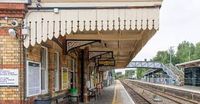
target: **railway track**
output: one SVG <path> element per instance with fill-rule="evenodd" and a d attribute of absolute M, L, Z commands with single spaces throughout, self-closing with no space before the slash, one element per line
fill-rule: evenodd
<path fill-rule="evenodd" d="M 139 94 L 136 92 L 129 86 L 122 81 L 121 82 L 122 84 L 129 94 L 135 103 L 136 104 L 151 104 L 151 103 Z"/>
<path fill-rule="evenodd" d="M 167 103 L 172 104 L 200 104 L 199 102 L 194 101 L 190 100 L 180 97 L 173 95 L 169 95 L 171 94 L 164 93 L 160 91 L 151 90 L 145 87 L 146 86 L 141 86 L 137 85 L 137 84 L 133 86 L 132 85 L 130 86 L 131 85 L 127 84 L 127 82 L 121 81 L 121 83 L 122 83 L 124 87 L 127 91 L 133 100 L 136 104 L 169 104 Z M 136 87 L 137 87 L 143 90 L 144 91 L 151 93 L 154 95 L 156 95 L 160 97 L 162 97 L 160 98 L 164 101 L 163 102 L 157 103 L 152 100 L 153 99 L 148 96 L 144 97 L 143 97 L 144 95 L 143 94 L 141 95 L 142 94 L 138 93 L 138 91 L 134 91 L 137 89 L 134 89 Z M 135 87 L 133 88 L 131 87 L 133 87 Z"/>

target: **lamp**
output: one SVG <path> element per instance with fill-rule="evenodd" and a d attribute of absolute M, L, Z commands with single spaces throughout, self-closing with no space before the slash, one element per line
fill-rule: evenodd
<path fill-rule="evenodd" d="M 13 37 L 17 37 L 16 34 L 17 36 L 16 30 L 12 28 L 11 27 L 8 31 L 9 35 Z"/>
<path fill-rule="evenodd" d="M 29 29 L 27 28 L 23 28 L 22 30 L 22 34 L 20 38 L 19 34 L 17 34 L 16 30 L 13 28 L 11 28 L 9 29 L 8 30 L 9 35 L 18 39 L 23 40 L 26 38 L 29 33 Z"/>

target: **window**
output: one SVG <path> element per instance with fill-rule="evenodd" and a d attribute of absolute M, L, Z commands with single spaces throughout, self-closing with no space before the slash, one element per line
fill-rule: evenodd
<path fill-rule="evenodd" d="M 55 53 L 54 54 L 54 67 L 55 75 L 54 73 L 55 78 L 54 83 L 55 87 L 54 85 L 55 91 L 59 91 L 59 53 L 57 52 Z"/>
<path fill-rule="evenodd" d="M 76 86 L 78 81 L 77 80 L 77 70 L 76 66 L 77 68 L 76 64 L 76 60 L 73 58 L 72 57 L 70 63 L 71 61 L 71 75 L 70 76 L 71 88 L 76 87 L 78 86 Z"/>
<path fill-rule="evenodd" d="M 41 88 L 42 94 L 48 93 L 48 49 L 46 47 L 42 47 L 41 50 Z"/>
<path fill-rule="evenodd" d="M 41 94 L 41 63 L 39 62 L 31 61 L 27 60 L 26 76 L 26 96 L 28 97 L 37 95 Z"/>

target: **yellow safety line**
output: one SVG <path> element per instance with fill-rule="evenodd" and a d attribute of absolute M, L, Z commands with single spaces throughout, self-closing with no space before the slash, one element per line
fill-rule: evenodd
<path fill-rule="evenodd" d="M 115 104 L 116 94 L 116 85 L 117 81 L 115 81 L 115 83 L 114 94 L 112 104 Z"/>

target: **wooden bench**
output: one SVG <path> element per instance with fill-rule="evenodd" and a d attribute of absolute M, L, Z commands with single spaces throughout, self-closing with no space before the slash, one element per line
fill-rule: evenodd
<path fill-rule="evenodd" d="M 75 104 L 73 103 L 78 104 L 79 104 L 79 93 L 78 95 L 74 95 L 68 94 L 67 98 L 68 96 L 68 100 L 67 103 L 71 104 Z M 73 101 L 73 99 L 76 99 L 76 101 Z"/>
<path fill-rule="evenodd" d="M 90 88 L 92 89 L 88 89 L 88 95 L 90 101 L 91 98 L 95 98 L 96 101 L 97 97 L 97 89 L 95 88 Z"/>
<path fill-rule="evenodd" d="M 63 104 L 67 102 L 68 100 L 68 93 L 62 93 L 64 94 L 60 94 L 56 96 L 53 96 L 53 97 L 49 95 L 44 95 L 40 96 L 36 99 L 35 100 L 34 104 L 50 104 L 54 103 L 55 104 L 61 104 L 62 103 Z"/>

